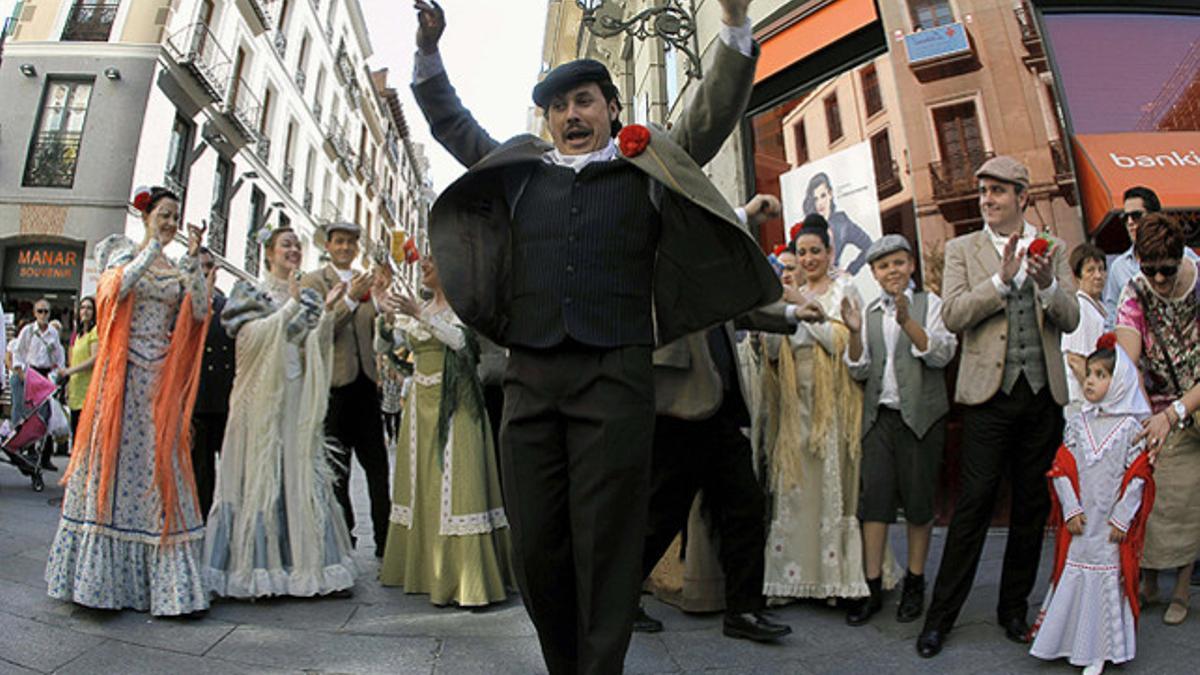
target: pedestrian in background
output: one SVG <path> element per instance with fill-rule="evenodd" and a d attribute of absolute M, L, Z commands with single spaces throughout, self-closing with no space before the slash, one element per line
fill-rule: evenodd
<path fill-rule="evenodd" d="M 1079 324 L 1073 331 L 1062 333 L 1061 346 L 1067 370 L 1068 403 L 1064 408 L 1064 417 L 1069 419 L 1080 411 L 1084 402 L 1083 393 L 1083 383 L 1086 377 L 1086 358 L 1095 348 L 1096 341 L 1105 333 L 1108 322 L 1108 311 L 1103 303 L 1102 297 L 1107 278 L 1106 257 L 1102 250 L 1090 243 L 1085 242 L 1077 246 L 1070 254 L 1069 264 L 1078 288 L 1076 295 L 1080 310 Z"/>
<path fill-rule="evenodd" d="M 230 399 L 235 373 L 235 343 L 219 319 L 226 305 L 226 296 L 215 284 L 217 269 L 215 258 L 207 248 L 202 247 L 198 256 L 210 290 L 213 320 L 209 322 L 200 374 L 199 389 L 193 414 L 193 426 L 192 465 L 202 517 L 207 520 L 213 501 L 217 456 L 222 446 L 229 412 Z"/>
<path fill-rule="evenodd" d="M 70 341 L 70 366 L 63 374 L 69 378 L 67 385 L 67 404 L 70 411 L 72 435 L 76 433 L 79 419 L 92 378 L 92 371 L 98 349 L 98 332 L 96 324 L 96 309 L 94 296 L 85 296 L 79 303 L 75 328 Z"/>

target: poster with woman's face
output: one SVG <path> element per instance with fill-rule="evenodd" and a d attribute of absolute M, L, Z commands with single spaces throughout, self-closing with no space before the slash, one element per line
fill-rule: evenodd
<path fill-rule="evenodd" d="M 868 301 L 879 293 L 866 262 L 866 252 L 872 242 L 883 234 L 870 142 L 862 142 L 828 156 L 813 160 L 780 176 L 785 241 L 792 226 L 803 221 L 809 213 L 820 213 L 829 224 L 834 266 L 851 275 L 863 298 Z"/>

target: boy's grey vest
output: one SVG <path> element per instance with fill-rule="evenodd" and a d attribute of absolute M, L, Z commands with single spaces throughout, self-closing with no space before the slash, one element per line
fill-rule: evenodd
<path fill-rule="evenodd" d="M 1032 391 L 1037 393 L 1047 386 L 1047 375 L 1041 333 L 1037 322 L 1036 307 L 1037 300 L 1032 278 L 1027 278 L 1024 286 L 1020 290 L 1012 289 L 1007 296 L 1007 314 L 1008 327 L 1006 341 L 1006 355 L 1001 390 L 1009 395 L 1023 372 Z"/>
<path fill-rule="evenodd" d="M 912 341 L 904 331 L 900 329 L 897 336 L 893 359 L 900 400 L 900 414 L 906 425 L 921 439 L 932 426 L 948 412 L 949 406 L 945 382 L 944 369 L 929 367 L 921 360 L 911 355 Z M 878 299 L 872 303 L 866 318 L 866 338 L 871 357 L 868 379 L 865 384 L 862 435 L 866 435 L 875 422 L 878 411 L 887 352 L 882 327 L 885 314 Z M 925 292 L 914 292 L 909 314 L 924 328 L 929 297 Z"/>
<path fill-rule="evenodd" d="M 516 206 L 512 223 L 512 304 L 505 338 L 509 344 L 532 348 L 551 348 L 570 338 L 585 345 L 608 348 L 631 345 L 653 345 L 652 293 L 656 252 L 661 225 L 659 214 L 650 198 L 650 185 L 646 175 L 625 161 L 593 162 L 577 174 L 573 169 L 542 163 L 536 166 Z"/>

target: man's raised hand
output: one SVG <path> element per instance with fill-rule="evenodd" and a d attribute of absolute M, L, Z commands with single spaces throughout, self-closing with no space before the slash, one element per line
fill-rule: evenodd
<path fill-rule="evenodd" d="M 435 54 L 438 50 L 438 43 L 445 29 L 446 24 L 444 11 L 436 0 L 415 0 L 414 7 L 418 13 L 418 27 L 416 37 L 417 48 L 424 54 Z"/>
<path fill-rule="evenodd" d="M 723 21 L 726 25 L 734 27 L 740 27 L 744 24 L 748 14 L 748 10 L 751 0 L 718 0 L 724 12 Z"/>

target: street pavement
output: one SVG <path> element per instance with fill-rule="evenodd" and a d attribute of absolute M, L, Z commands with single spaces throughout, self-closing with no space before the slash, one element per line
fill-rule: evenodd
<path fill-rule="evenodd" d="M 363 571 L 352 599 L 286 599 L 251 602 L 216 601 L 203 619 L 158 619 L 142 613 L 91 610 L 47 598 L 43 576 L 48 547 L 56 528 L 62 491 L 51 477 L 44 493 L 34 493 L 14 468 L 0 464 L 0 675 L 39 673 L 168 673 L 172 675 L 264 673 L 544 673 L 534 631 L 518 598 L 478 612 L 431 606 L 425 598 L 378 586 L 361 472 L 356 465 L 353 487 L 360 522 L 357 540 L 368 547 L 356 555 Z M 722 637 L 720 615 L 686 615 L 647 597 L 647 611 L 666 622 L 666 631 L 655 635 L 635 635 L 626 662 L 627 673 L 1077 673 L 1062 661 L 1047 665 L 1027 655 L 1024 647 L 1007 641 L 993 621 L 1005 532 L 996 529 L 990 534 L 973 593 L 941 657 L 928 661 L 917 656 L 913 646 L 921 623 L 899 624 L 893 619 L 897 593 L 889 596 L 889 606 L 866 627 L 848 628 L 841 612 L 817 603 L 794 604 L 772 610 L 776 618 L 793 626 L 794 633 L 773 646 Z M 1110 672 L 1132 674 L 1200 672 L 1200 607 L 1178 628 L 1161 624 L 1162 605 L 1149 608 L 1142 618 L 1137 661 Z M 931 569 L 935 570 L 945 532 L 935 531 Z M 1030 604 L 1039 605 L 1046 586 L 1042 578 Z M 903 538 L 893 537 L 898 559 L 903 560 Z"/>

